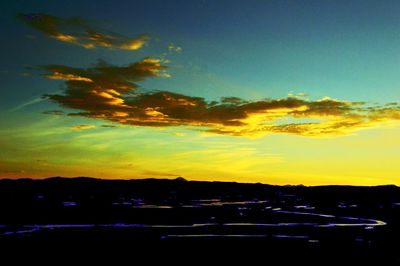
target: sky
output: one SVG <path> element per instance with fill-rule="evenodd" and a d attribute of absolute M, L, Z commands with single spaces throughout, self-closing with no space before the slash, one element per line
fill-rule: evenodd
<path fill-rule="evenodd" d="M 281 185 L 290 184 L 319 185 L 334 184 L 365 185 L 400 184 L 400 25 L 400 1 L 296 1 L 272 0 L 228 1 L 194 0 L 104 1 L 9 0 L 0 2 L 0 94 L 0 178 L 67 176 L 85 176 L 116 179 L 145 178 L 174 178 L 182 176 L 189 180 L 256 182 Z"/>

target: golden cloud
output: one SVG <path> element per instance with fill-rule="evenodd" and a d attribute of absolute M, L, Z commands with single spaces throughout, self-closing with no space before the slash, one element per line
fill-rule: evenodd
<path fill-rule="evenodd" d="M 132 50 L 137 50 L 143 47 L 148 41 L 150 37 L 146 34 L 142 34 L 138 36 L 131 38 L 126 37 L 120 34 L 106 31 L 97 27 L 93 26 L 85 20 L 78 17 L 68 18 L 62 18 L 41 13 L 34 13 L 32 14 L 19 14 L 17 17 L 24 22 L 39 31 L 57 40 L 64 42 L 75 44 L 88 49 L 98 47 Z"/>
<path fill-rule="evenodd" d="M 381 106 L 370 106 L 364 102 L 355 102 L 332 99 L 328 97 L 317 100 L 310 100 L 299 97 L 288 97 L 280 99 L 265 99 L 257 101 L 250 101 L 235 97 L 224 97 L 219 101 L 208 102 L 203 97 L 196 97 L 165 91 L 160 91 L 141 93 L 138 89 L 137 83 L 147 78 L 154 77 L 168 77 L 165 66 L 161 60 L 154 58 L 145 58 L 127 66 L 115 66 L 102 61 L 89 68 L 84 69 L 58 65 L 53 65 L 42 67 L 46 71 L 45 76 L 51 79 L 64 80 L 66 87 L 63 95 L 54 94 L 45 96 L 61 106 L 78 110 L 78 113 L 70 113 L 69 116 L 81 116 L 99 119 L 125 125 L 161 127 L 174 126 L 193 126 L 211 133 L 239 136 L 256 136 L 281 133 L 308 136 L 331 136 L 346 135 L 361 129 L 378 126 L 391 121 L 400 121 L 400 105 L 392 103 Z"/>
<path fill-rule="evenodd" d="M 74 130 L 84 130 L 96 128 L 96 126 L 92 125 L 77 125 L 70 127 Z"/>

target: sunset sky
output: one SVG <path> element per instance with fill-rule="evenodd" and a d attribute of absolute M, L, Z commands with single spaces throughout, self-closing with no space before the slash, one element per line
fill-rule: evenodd
<path fill-rule="evenodd" d="M 130 1 L 64 1 L 46 0 L 36 1 L 0 1 L 0 93 L 0 177 L 13 177 L 86 176 L 106 178 L 174 178 L 182 176 L 190 180 L 257 182 L 273 184 L 346 184 L 359 185 L 400 184 L 400 1 L 302 1 L 264 0 L 174 1 L 170 0 Z"/>

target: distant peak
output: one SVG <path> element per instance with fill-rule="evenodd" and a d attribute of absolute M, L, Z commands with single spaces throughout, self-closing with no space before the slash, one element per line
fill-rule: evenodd
<path fill-rule="evenodd" d="M 179 181 L 187 181 L 185 178 L 180 176 L 181 177 L 178 177 L 174 180 Z"/>

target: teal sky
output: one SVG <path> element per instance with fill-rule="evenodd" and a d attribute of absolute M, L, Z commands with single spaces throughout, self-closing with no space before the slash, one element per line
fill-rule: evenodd
<path fill-rule="evenodd" d="M 336 137 L 326 140 L 284 134 L 254 138 L 220 135 L 205 137 L 192 128 L 199 120 L 161 128 L 122 124 L 122 128 L 98 128 L 108 122 L 90 117 L 53 116 L 42 113 L 51 110 L 71 111 L 60 104 L 40 97 L 46 94 L 63 94 L 66 84 L 61 80 L 46 79 L 49 70 L 42 68 L 49 65 L 60 65 L 78 68 L 90 68 L 99 58 L 117 66 L 124 66 L 148 57 L 164 60 L 170 78 L 163 77 L 151 78 L 136 82 L 142 92 L 166 91 L 192 97 L 201 97 L 208 101 L 219 101 L 221 97 L 237 97 L 250 101 L 293 97 L 314 103 L 326 97 L 346 102 L 366 102 L 366 106 L 377 105 L 382 109 L 387 103 L 398 103 L 400 98 L 400 1 L 236 1 L 232 0 L 208 1 L 103 1 L 56 1 L 52 0 L 34 1 L 0 1 L 0 56 L 1 60 L 0 71 L 1 92 L 0 103 L 0 142 L 5 148 L 0 156 L 0 173 L 4 176 L 33 176 L 58 175 L 60 164 L 49 157 L 49 149 L 58 147 L 63 140 L 70 139 L 70 146 L 65 147 L 65 161 L 75 165 L 83 163 L 76 155 L 81 153 L 98 158 L 98 150 L 85 150 L 94 143 L 78 142 L 87 134 L 93 137 L 92 141 L 104 142 L 107 134 L 119 139 L 117 147 L 103 147 L 104 160 L 120 153 L 124 165 L 129 165 L 129 156 L 146 158 L 141 171 L 132 171 L 132 177 L 144 176 L 146 171 L 151 175 L 153 163 L 161 164 L 163 172 L 201 179 L 207 174 L 226 175 L 219 179 L 269 182 L 261 178 L 262 173 L 274 175 L 276 183 L 319 183 L 317 177 L 323 174 L 321 164 L 315 154 L 321 154 L 322 159 L 336 158 L 335 163 L 340 165 L 339 155 L 344 153 L 364 158 L 354 162 L 355 167 L 346 166 L 340 173 L 330 173 L 330 183 L 346 183 L 341 179 L 335 182 L 335 176 L 347 171 L 355 180 L 347 183 L 363 183 L 360 179 L 366 170 L 359 170 L 359 165 L 378 159 L 377 154 L 388 154 L 389 163 L 400 155 L 397 151 L 400 146 L 395 136 L 399 128 L 397 124 L 387 129 L 376 127 L 352 136 Z M 96 28 L 130 37 L 147 34 L 151 37 L 140 49 L 130 50 L 102 47 L 88 48 L 57 40 L 17 19 L 17 14 L 28 14 L 39 13 L 61 18 L 79 17 Z M 229 164 L 229 156 L 213 169 L 197 170 L 208 164 L 207 160 L 196 157 L 215 146 L 216 140 L 236 149 L 247 148 L 251 159 L 235 157 L 246 170 L 239 176 L 248 175 L 248 179 L 218 171 L 224 162 Z M 399 169 L 386 166 L 384 176 L 390 180 L 380 179 L 379 168 L 367 183 L 395 183 Z M 172 168 L 150 158 L 153 153 L 165 156 L 177 156 L 184 161 L 184 166 Z M 24 155 L 25 149 L 36 150 L 37 160 L 53 161 L 45 167 L 28 171 L 26 166 L 34 163 Z M 94 175 L 99 173 L 94 170 L 102 161 L 95 159 L 96 163 L 85 165 L 84 170 L 67 170 L 65 175 Z M 294 173 L 302 172 L 304 163 L 320 165 L 304 177 L 288 178 Z M 284 122 L 302 118 L 304 123 L 318 121 L 326 117 L 312 116 L 292 117 L 282 116 Z M 299 163 L 291 163 L 297 155 L 299 146 L 308 148 Z M 368 139 L 378 139 L 382 136 L 392 136 L 377 148 Z M 263 163 L 267 157 L 277 164 L 271 173 Z M 77 131 L 69 130 L 77 125 L 89 125 L 97 128 Z M 393 109 L 388 120 L 398 121 L 398 108 Z M 349 144 L 357 141 L 368 150 L 363 152 Z M 378 120 L 367 114 L 368 127 Z M 129 147 L 139 147 L 134 156 L 125 148 Z M 190 149 L 201 151 L 196 155 L 185 156 Z M 321 142 L 329 148 L 323 151 L 318 149 Z M 130 134 L 143 136 L 129 140 Z M 31 142 L 30 148 L 21 144 Z M 177 140 L 177 136 L 185 136 L 183 140 Z M 346 147 L 339 151 L 336 145 Z M 177 143 L 172 147 L 164 143 Z M 129 172 L 124 172 L 123 177 L 129 176 Z M 119 167 L 114 173 L 122 173 Z M 279 174 L 286 176 L 280 181 Z M 208 124 L 198 123 L 207 128 Z"/>

